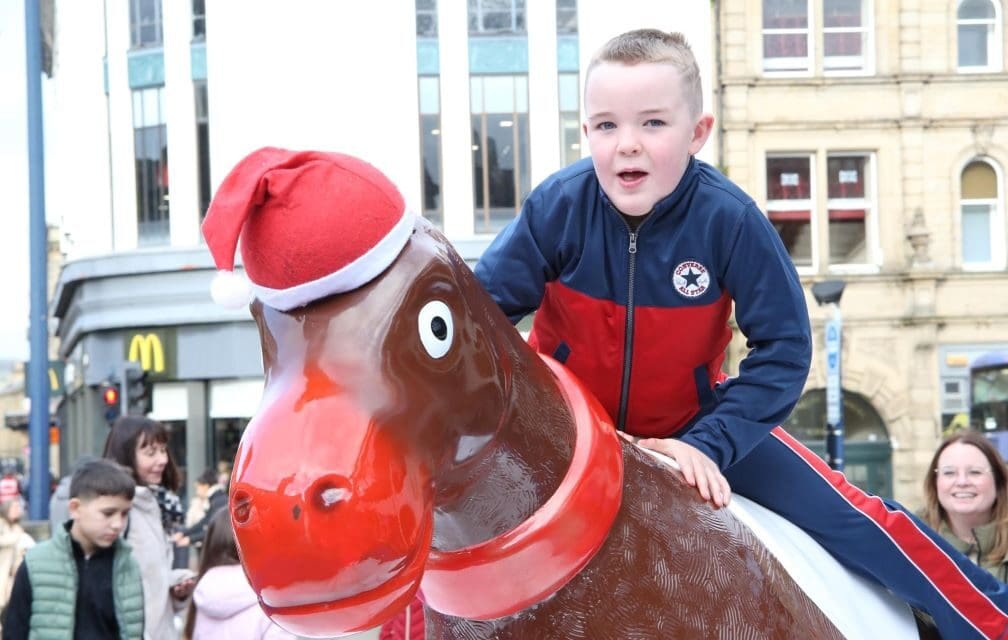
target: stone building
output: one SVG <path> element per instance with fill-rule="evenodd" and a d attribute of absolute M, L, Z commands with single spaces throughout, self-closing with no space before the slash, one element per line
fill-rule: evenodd
<path fill-rule="evenodd" d="M 720 79 L 715 106 L 721 144 L 717 161 L 725 172 L 758 200 L 782 236 L 808 290 L 817 282 L 842 279 L 846 284 L 840 305 L 843 323 L 842 380 L 847 428 L 848 474 L 853 480 L 912 506 L 920 503 L 922 476 L 944 428 L 966 421 L 969 397 L 969 365 L 979 354 L 1008 349 L 1008 276 L 1006 272 L 1005 171 L 1008 166 L 1008 78 L 1005 47 L 1005 6 L 997 0 L 838 1 L 726 0 L 716 6 L 716 73 Z M 832 316 L 828 307 L 818 307 L 810 292 L 808 299 L 816 341 L 813 369 L 804 396 L 790 424 L 809 443 L 821 437 L 826 367 L 823 324 Z"/>

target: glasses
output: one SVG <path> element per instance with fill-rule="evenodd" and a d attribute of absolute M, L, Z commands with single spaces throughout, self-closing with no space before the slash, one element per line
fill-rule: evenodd
<path fill-rule="evenodd" d="M 970 480 L 977 481 L 981 479 L 986 475 L 992 473 L 991 468 L 971 467 L 963 469 L 952 467 L 943 467 L 935 470 L 938 477 L 947 480 L 955 480 L 962 472 Z"/>

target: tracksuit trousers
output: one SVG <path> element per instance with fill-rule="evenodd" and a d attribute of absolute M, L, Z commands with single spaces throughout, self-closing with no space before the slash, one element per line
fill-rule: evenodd
<path fill-rule="evenodd" d="M 751 452 L 724 472 L 733 491 L 775 512 L 804 530 L 848 569 L 874 580 L 914 606 L 931 614 L 943 638 L 960 640 L 970 638 L 1008 638 L 1008 588 L 951 546 L 939 535 L 898 504 L 866 493 L 848 482 L 842 473 L 833 470 L 820 458 L 778 427 Z"/>

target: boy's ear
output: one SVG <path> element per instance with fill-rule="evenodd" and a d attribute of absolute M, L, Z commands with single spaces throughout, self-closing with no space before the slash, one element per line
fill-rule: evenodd
<path fill-rule="evenodd" d="M 77 513 L 81 504 L 81 501 L 79 497 L 74 497 L 69 500 L 68 505 L 68 512 L 71 518 L 76 519 Z"/>
<path fill-rule="evenodd" d="M 700 115 L 694 127 L 693 134 L 689 147 L 689 154 L 694 155 L 699 152 L 706 142 L 713 130 L 714 116 L 710 113 L 705 112 Z"/>

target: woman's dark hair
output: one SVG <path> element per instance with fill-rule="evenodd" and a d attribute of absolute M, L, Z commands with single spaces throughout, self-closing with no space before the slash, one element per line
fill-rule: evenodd
<path fill-rule="evenodd" d="M 238 564 L 240 563 L 233 527 L 230 518 L 230 512 L 226 507 L 218 510 L 212 518 L 207 529 L 200 558 L 197 584 L 210 569 L 220 566 Z M 196 610 L 194 599 L 189 605 L 184 634 L 184 638 L 191 638 L 194 630 Z"/>
<path fill-rule="evenodd" d="M 136 476 L 136 451 L 140 443 L 146 444 L 153 443 L 168 445 L 170 434 L 162 423 L 145 417 L 123 416 L 114 421 L 106 440 L 103 457 L 113 460 L 130 469 Z M 161 486 L 175 492 L 180 486 L 180 473 L 168 448 L 167 454 L 168 460 L 162 476 Z"/>

